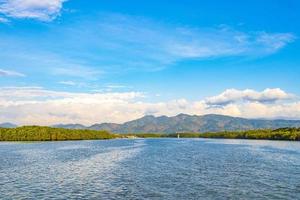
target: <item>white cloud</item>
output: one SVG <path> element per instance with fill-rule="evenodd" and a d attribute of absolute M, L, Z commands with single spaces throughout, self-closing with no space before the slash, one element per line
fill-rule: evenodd
<path fill-rule="evenodd" d="M 62 8 L 63 4 L 66 0 L 4 0 L 0 1 L 0 13 L 1 13 L 9 17 L 18 18 L 30 18 L 39 20 L 44 21 L 48 21 L 52 20 L 58 16 L 59 15 Z"/>
<path fill-rule="evenodd" d="M 266 104 L 259 102 L 247 102 L 239 104 L 238 103 L 234 104 L 230 104 L 223 107 L 219 107 L 218 109 L 219 113 L 232 115 L 233 116 L 251 118 L 264 118 L 275 119 L 279 118 L 292 119 L 300 119 L 300 101 L 296 101 L 294 102 L 286 103 L 282 103 Z"/>
<path fill-rule="evenodd" d="M 90 102 L 95 101 L 101 100 L 102 101 L 106 99 L 129 99 L 137 97 L 142 97 L 141 93 L 132 92 L 122 93 L 76 93 L 60 91 L 47 90 L 40 87 L 0 87 L 0 99 L 8 101 L 6 102 L 11 102 L 20 103 L 25 102 L 22 100 L 26 100 L 26 102 L 41 102 L 55 100 L 61 100 L 71 102 L 78 99 L 87 100 Z"/>
<path fill-rule="evenodd" d="M 1 76 L 4 77 L 25 77 L 25 75 L 21 73 L 13 71 L 0 69 L 0 78 Z"/>
<path fill-rule="evenodd" d="M 210 105 L 225 105 L 239 101 L 260 102 L 262 103 L 267 102 L 271 102 L 290 99 L 294 97 L 294 95 L 290 94 L 287 93 L 279 88 L 271 89 L 268 88 L 263 91 L 259 92 L 249 89 L 243 90 L 229 89 L 225 91 L 219 95 L 207 98 L 206 103 Z"/>
<path fill-rule="evenodd" d="M 78 84 L 76 82 L 72 81 L 60 81 L 59 84 L 61 84 L 69 86 L 75 86 Z"/>
<path fill-rule="evenodd" d="M 0 89 L 0 122 L 11 122 L 21 124 L 27 124 L 50 125 L 60 123 L 81 123 L 87 125 L 104 122 L 115 122 L 119 123 L 138 118 L 148 114 L 152 114 L 158 116 L 162 115 L 173 116 L 182 113 L 201 115 L 211 113 L 251 118 L 291 118 L 300 119 L 300 101 L 296 100 L 290 101 L 271 101 L 274 103 L 266 103 L 260 100 L 270 96 L 271 92 L 271 98 L 286 99 L 286 92 L 278 89 L 269 89 L 262 92 L 250 92 L 251 99 L 260 99 L 254 101 L 250 100 L 244 101 L 233 101 L 229 104 L 217 107 L 213 107 L 204 100 L 194 101 L 189 101 L 185 99 L 177 99 L 168 101 L 149 103 L 143 93 L 137 92 L 77 93 L 47 90 L 39 87 L 4 87 Z"/>

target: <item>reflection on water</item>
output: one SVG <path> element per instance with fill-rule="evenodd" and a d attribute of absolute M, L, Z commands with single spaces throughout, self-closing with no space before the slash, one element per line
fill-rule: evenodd
<path fill-rule="evenodd" d="M 0 199 L 200 199 L 298 199 L 300 195 L 300 143 L 296 142 L 245 140 L 184 139 L 150 139 L 144 140 L 139 139 L 135 140 L 81 141 L 28 143 L 0 143 Z"/>

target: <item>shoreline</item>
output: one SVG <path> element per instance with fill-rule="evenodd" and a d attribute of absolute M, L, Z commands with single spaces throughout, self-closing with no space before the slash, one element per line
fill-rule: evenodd
<path fill-rule="evenodd" d="M 142 138 L 140 139 L 151 138 L 196 138 L 219 139 L 234 139 L 257 140 L 265 140 L 288 141 L 300 141 L 300 128 L 281 128 L 273 130 L 269 129 L 238 131 L 210 132 L 212 133 L 125 133 L 111 133 L 107 131 L 103 130 L 98 131 L 94 130 L 68 129 L 47 127 L 35 126 L 23 126 L 25 127 L 11 128 L 0 128 L 0 141 L 7 142 L 29 142 L 56 141 L 67 141 L 90 140 L 98 140 L 121 139 L 135 139 Z"/>

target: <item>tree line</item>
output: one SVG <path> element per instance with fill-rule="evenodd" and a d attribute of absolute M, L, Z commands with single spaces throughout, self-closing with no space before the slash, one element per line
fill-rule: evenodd
<path fill-rule="evenodd" d="M 275 130 L 267 129 L 252 130 L 242 131 L 226 131 L 222 132 L 204 133 L 184 133 L 162 134 L 151 133 L 143 134 L 144 133 L 136 134 L 126 134 L 129 136 L 133 136 L 143 138 L 175 138 L 179 136 L 181 138 L 206 138 L 239 139 L 256 139 L 277 140 L 281 140 L 300 141 L 300 128 L 280 128 Z"/>
<path fill-rule="evenodd" d="M 38 126 L 22 126 L 24 127 L 10 128 L 0 128 L 0 141 L 52 141 L 75 140 L 90 140 L 103 139 L 126 138 L 177 138 L 179 134 L 180 138 L 225 138 L 232 139 L 257 139 L 280 140 L 300 141 L 300 128 L 282 128 L 273 130 L 269 129 L 258 130 L 236 131 L 229 131 L 210 133 L 176 133 L 171 134 L 157 133 L 146 133 L 124 134 L 113 134 L 107 131 L 86 130 L 76 129 L 69 129 L 57 128 Z"/>
<path fill-rule="evenodd" d="M 119 137 L 115 134 L 112 134 L 107 131 L 85 130 L 77 130 L 58 128 L 47 127 L 37 126 L 22 126 L 24 127 L 10 128 L 0 128 L 0 141 L 52 141 L 75 140 L 84 140 L 107 139 L 113 139 Z"/>

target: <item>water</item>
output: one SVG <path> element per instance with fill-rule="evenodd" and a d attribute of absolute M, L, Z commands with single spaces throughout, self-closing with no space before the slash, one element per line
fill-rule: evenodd
<path fill-rule="evenodd" d="M 125 140 L 97 141 L 76 141 L 29 143 L 0 143 L 0 199 L 171 199 L 285 199 L 300 199 L 300 142 L 237 140 L 185 139 L 149 139 Z"/>

